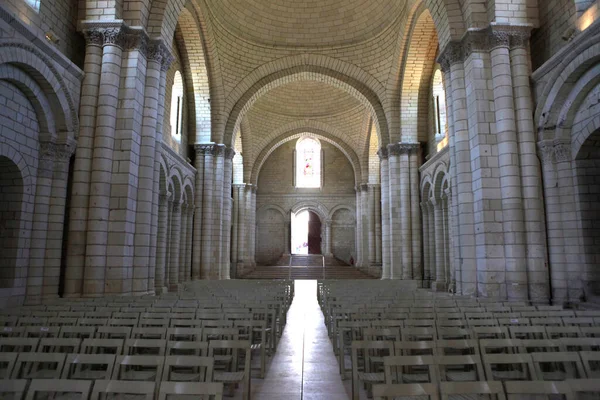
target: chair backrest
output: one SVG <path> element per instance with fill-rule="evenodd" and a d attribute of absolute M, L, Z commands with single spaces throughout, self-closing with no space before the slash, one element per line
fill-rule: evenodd
<path fill-rule="evenodd" d="M 404 340 L 399 342 L 394 342 L 395 355 L 401 356 L 422 355 L 436 355 L 436 341 L 408 341 Z"/>
<path fill-rule="evenodd" d="M 81 339 L 77 338 L 42 338 L 39 343 L 37 351 L 44 353 L 75 353 L 79 352 L 81 344 Z"/>
<path fill-rule="evenodd" d="M 591 351 L 600 349 L 600 338 L 588 338 L 581 337 L 577 338 L 560 338 L 559 341 L 564 351 Z"/>
<path fill-rule="evenodd" d="M 164 327 L 137 327 L 132 329 L 131 338 L 134 339 L 155 339 L 166 340 L 167 330 L 166 326 Z"/>
<path fill-rule="evenodd" d="M 531 354 L 535 370 L 538 378 L 547 381 L 562 381 L 568 379 L 582 379 L 587 377 L 580 356 L 577 352 L 540 352 Z"/>
<path fill-rule="evenodd" d="M 163 381 L 160 386 L 158 397 L 158 400 L 166 400 L 167 396 L 175 400 L 177 396 L 181 396 L 187 399 L 191 398 L 207 400 L 223 400 L 223 383 L 208 383 L 186 382 L 167 382 Z"/>
<path fill-rule="evenodd" d="M 411 327 L 402 329 L 402 341 L 434 341 L 436 338 L 436 329 L 433 327 Z"/>
<path fill-rule="evenodd" d="M 435 362 L 433 356 L 392 356 L 390 357 L 383 357 L 384 364 L 386 383 L 405 383 L 406 377 L 405 375 L 410 376 L 410 381 L 413 382 L 417 379 L 424 381 L 418 383 L 434 383 L 438 381 L 436 368 L 434 368 Z"/>
<path fill-rule="evenodd" d="M 600 392 L 600 380 L 592 378 L 593 379 L 585 379 L 567 380 L 566 382 L 569 386 L 576 399 L 597 399 Z"/>
<path fill-rule="evenodd" d="M 479 345 L 478 341 L 474 340 L 466 340 L 439 340 L 435 342 L 436 348 L 436 354 L 441 355 L 479 355 Z"/>
<path fill-rule="evenodd" d="M 39 342 L 39 338 L 6 337 L 8 338 L 0 338 L 0 352 L 36 352 Z"/>
<path fill-rule="evenodd" d="M 581 337 L 582 335 L 580 327 L 574 326 L 547 326 L 546 331 L 549 339 L 558 339 L 562 337 L 573 337 L 571 338 Z"/>
<path fill-rule="evenodd" d="M 137 395 L 147 400 L 153 400 L 155 395 L 156 383 L 154 382 L 136 382 L 134 386 L 130 381 L 105 380 L 97 380 L 94 382 L 94 386 L 90 400 L 102 400 L 107 394 L 120 395 L 130 395 L 126 397 L 131 399 L 132 395 Z"/>
<path fill-rule="evenodd" d="M 517 353 L 521 352 L 522 348 L 521 340 L 517 339 L 480 339 L 479 342 L 481 355 L 482 354 L 509 353 L 507 354 Z"/>
<path fill-rule="evenodd" d="M 0 379 L 9 379 L 14 368 L 15 363 L 19 353 L 14 352 L 10 353 L 0 353 Z"/>
<path fill-rule="evenodd" d="M 22 400 L 28 383 L 30 382 L 25 379 L 9 379 L 0 379 L 0 394 L 3 399 L 7 399 Z M 9 396 L 10 393 L 13 396 Z"/>
<path fill-rule="evenodd" d="M 25 328 L 27 327 L 21 326 L 20 327 L 14 326 L 3 326 L 1 327 L 0 328 L 0 337 L 25 337 Z"/>
<path fill-rule="evenodd" d="M 483 354 L 482 357 L 486 374 L 487 380 L 498 380 L 502 381 L 519 380 L 533 380 L 537 379 L 531 355 L 527 354 Z"/>
<path fill-rule="evenodd" d="M 116 326 L 101 326 L 97 328 L 95 337 L 102 339 L 129 339 L 131 336 L 132 327 Z"/>
<path fill-rule="evenodd" d="M 202 341 L 202 328 L 168 328 L 167 333 L 167 340 L 172 341 Z"/>
<path fill-rule="evenodd" d="M 436 384 L 428 383 L 422 384 L 377 384 L 372 386 L 373 400 L 392 400 L 398 398 L 405 398 L 409 399 L 416 398 L 422 399 L 424 396 L 428 396 L 429 400 L 438 400 L 439 398 L 438 389 Z"/>
<path fill-rule="evenodd" d="M 81 352 L 88 354 L 110 354 L 121 355 L 123 350 L 124 340 L 122 339 L 84 339 L 82 343 Z"/>
<path fill-rule="evenodd" d="M 197 382 L 210 382 L 213 380 L 214 358 L 210 357 L 190 356 L 166 356 L 162 376 L 162 381 L 174 381 Z"/>
<path fill-rule="evenodd" d="M 562 395 L 568 400 L 574 400 L 574 396 L 570 386 L 567 382 L 525 381 L 508 381 L 504 383 L 505 385 L 505 391 L 507 395 L 507 399 L 512 399 L 519 400 L 534 395 L 541 395 L 545 396 L 554 395 Z"/>
<path fill-rule="evenodd" d="M 479 355 L 452 355 L 448 356 L 435 356 L 434 358 L 437 370 L 437 375 L 441 381 L 476 381 L 485 380 L 484 370 Z"/>
<path fill-rule="evenodd" d="M 36 338 L 59 337 L 60 327 L 58 326 L 34 325 L 36 326 L 27 326 L 25 329 L 25 336 L 27 337 Z"/>
<path fill-rule="evenodd" d="M 239 370 L 239 361 L 240 351 L 243 355 L 244 363 L 243 369 L 244 373 L 244 378 L 247 383 L 250 377 L 251 347 L 250 341 L 234 340 L 213 340 L 209 342 L 209 351 L 208 356 L 213 358 L 220 352 L 224 351 L 232 355 L 232 360 L 231 367 L 234 372 Z"/>
<path fill-rule="evenodd" d="M 117 356 L 111 379 L 119 380 L 138 381 L 151 381 L 158 382 L 161 380 L 164 363 L 164 356 L 141 355 L 125 356 Z"/>
<path fill-rule="evenodd" d="M 367 328 L 363 330 L 364 340 L 386 340 L 399 341 L 401 340 L 400 329 L 398 328 Z"/>
<path fill-rule="evenodd" d="M 239 334 L 239 330 L 236 328 L 203 328 L 202 333 L 202 341 L 223 340 L 232 340 L 234 341 L 238 339 Z"/>
<path fill-rule="evenodd" d="M 51 379 L 59 379 L 65 362 L 66 354 L 62 353 L 20 353 L 17 358 L 11 377 L 14 379 L 32 379 L 36 378 Z"/>
<path fill-rule="evenodd" d="M 451 340 L 472 339 L 473 335 L 471 329 L 462 328 L 442 327 L 437 327 L 437 336 L 438 340 Z"/>
<path fill-rule="evenodd" d="M 547 339 L 547 335 L 546 330 L 544 326 L 511 326 L 507 329 L 509 329 L 510 337 L 514 339 Z"/>
<path fill-rule="evenodd" d="M 124 355 L 153 355 L 164 356 L 166 347 L 166 341 L 162 339 L 127 339 L 125 342 Z"/>
<path fill-rule="evenodd" d="M 93 338 L 95 334 L 97 328 L 89 326 L 62 326 L 59 334 L 59 338 L 81 338 L 79 339 Z"/>
<path fill-rule="evenodd" d="M 62 374 L 62 379 L 110 379 L 113 371 L 116 358 L 116 356 L 111 354 L 68 354 L 66 359 L 64 368 Z"/>
<path fill-rule="evenodd" d="M 88 400 L 92 384 L 92 381 L 86 380 L 74 380 L 52 379 L 33 379 L 29 386 L 25 400 L 33 400 L 36 398 L 36 394 L 40 392 L 47 393 L 75 393 L 80 394 L 80 400 Z M 69 396 L 70 399 L 74 399 L 77 397 Z"/>
<path fill-rule="evenodd" d="M 594 351 L 582 351 L 578 354 L 580 354 L 583 364 L 585 370 L 588 378 L 600 379 L 600 368 L 597 367 L 600 363 L 600 352 Z"/>
<path fill-rule="evenodd" d="M 479 340 L 480 339 L 504 339 L 509 338 L 508 329 L 505 327 L 501 327 L 497 326 L 489 327 L 480 326 L 478 327 L 472 327 L 471 329 L 473 333 L 475 339 Z"/>
<path fill-rule="evenodd" d="M 440 382 L 440 389 L 442 400 L 448 400 L 454 397 L 475 398 L 479 398 L 483 395 L 487 396 L 491 399 L 498 400 L 505 400 L 506 398 L 503 387 L 502 382 L 486 381 L 481 381 L 477 382 Z"/>

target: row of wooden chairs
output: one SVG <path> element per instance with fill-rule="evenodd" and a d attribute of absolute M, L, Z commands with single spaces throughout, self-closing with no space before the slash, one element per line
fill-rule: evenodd
<path fill-rule="evenodd" d="M 414 399 L 443 400 L 458 399 L 482 399 L 499 400 L 550 399 L 563 398 L 567 400 L 578 400 L 599 399 L 600 381 L 595 379 L 578 379 L 561 382 L 529 381 L 483 382 L 442 382 L 438 384 L 379 384 L 373 385 L 373 400 Z"/>
<path fill-rule="evenodd" d="M 0 380 L 0 393 L 3 398 L 12 398 L 16 400 L 34 400 L 41 395 L 51 396 L 48 398 L 66 398 L 76 400 L 99 400 L 109 397 L 126 397 L 135 396 L 145 400 L 162 400 L 192 397 L 203 400 L 223 400 L 223 383 L 172 382 L 164 381 L 159 384 L 152 382 L 138 382 L 134 385 L 127 381 L 107 380 L 98 380 L 36 379 L 29 380 L 23 379 Z"/>

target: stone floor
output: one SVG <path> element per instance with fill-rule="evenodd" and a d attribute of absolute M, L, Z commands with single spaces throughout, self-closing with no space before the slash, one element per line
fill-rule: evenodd
<path fill-rule="evenodd" d="M 258 379 L 255 370 L 252 377 L 252 400 L 347 400 L 351 398 L 351 389 L 350 380 L 342 381 L 338 371 L 338 366 L 323 320 L 323 316 L 317 302 L 316 293 L 316 281 L 300 280 L 295 282 L 295 297 L 288 313 L 288 320 L 276 354 L 268 363 L 265 379 Z M 236 399 L 241 397 L 241 387 L 236 393 Z"/>

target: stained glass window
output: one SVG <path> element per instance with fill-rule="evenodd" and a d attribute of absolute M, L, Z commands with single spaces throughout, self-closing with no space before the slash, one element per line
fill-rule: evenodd
<path fill-rule="evenodd" d="M 171 109 L 170 113 L 171 135 L 175 140 L 180 141 L 181 137 L 183 117 L 183 80 L 181 75 L 179 71 L 176 71 L 172 88 L 171 97 Z"/>
<path fill-rule="evenodd" d="M 297 142 L 296 149 L 296 187 L 303 188 L 319 188 L 321 185 L 321 146 L 318 140 L 310 138 L 302 138 Z"/>

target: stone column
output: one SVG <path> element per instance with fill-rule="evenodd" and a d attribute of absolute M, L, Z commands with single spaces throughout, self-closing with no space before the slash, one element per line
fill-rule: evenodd
<path fill-rule="evenodd" d="M 429 257 L 429 218 L 428 207 L 426 202 L 421 202 L 420 205 L 422 214 L 423 228 L 423 244 L 424 266 L 423 273 L 424 287 L 429 287 L 429 282 L 431 275 L 431 263 Z"/>
<path fill-rule="evenodd" d="M 332 251 L 332 242 L 331 244 L 332 238 L 331 230 L 332 228 L 332 221 L 330 220 L 326 220 L 324 225 L 325 227 L 325 248 L 324 255 L 327 257 L 331 257 L 333 256 Z"/>
<path fill-rule="evenodd" d="M 377 185 L 374 187 L 375 191 L 375 255 L 375 265 L 381 268 L 382 264 L 382 226 L 381 203 L 381 185 Z"/>
<path fill-rule="evenodd" d="M 192 280 L 206 279 L 207 275 L 206 267 L 203 263 L 204 258 L 202 254 L 205 249 L 203 238 L 204 229 L 205 229 L 203 220 L 204 216 L 204 190 L 205 158 L 206 153 L 210 152 L 210 145 L 196 144 L 194 147 L 196 156 L 195 161 L 196 174 L 195 183 L 194 206 L 194 212 L 195 216 L 193 226 L 193 246 L 194 250 L 192 254 Z"/>
<path fill-rule="evenodd" d="M 43 289 L 42 294 L 44 299 L 57 297 L 60 283 L 61 267 L 63 244 L 63 234 L 65 218 L 65 212 L 70 161 L 75 145 L 74 141 L 70 140 L 65 144 L 59 144 L 56 149 L 56 154 L 54 165 L 49 213 L 48 220 L 48 233 L 46 241 L 46 247 Z"/>
<path fill-rule="evenodd" d="M 234 278 L 236 277 L 237 264 L 238 256 L 238 241 L 239 219 L 240 195 L 239 184 L 233 184 L 232 187 L 233 202 L 232 207 L 232 223 L 231 246 L 230 257 L 232 262 L 231 269 L 231 277 Z"/>
<path fill-rule="evenodd" d="M 400 218 L 401 226 L 400 239 L 401 241 L 402 279 L 409 280 L 413 278 L 412 255 L 412 234 L 411 211 L 411 202 L 410 197 L 411 193 L 410 170 L 409 155 L 418 144 L 408 143 L 402 143 L 400 146 L 399 166 L 400 178 Z"/>
<path fill-rule="evenodd" d="M 246 238 L 246 198 L 246 184 L 241 184 L 237 186 L 239 203 L 237 225 L 237 257 L 232 260 L 236 263 L 236 270 L 233 278 L 239 278 L 244 269 Z"/>
<path fill-rule="evenodd" d="M 41 142 L 39 154 L 40 157 L 38 162 L 34 209 L 32 221 L 31 236 L 31 242 L 29 256 L 29 267 L 26 274 L 23 275 L 27 277 L 26 296 L 26 304 L 39 304 L 42 297 L 44 274 L 44 268 L 46 253 L 46 242 L 48 231 L 48 218 L 50 206 L 54 165 L 56 154 L 56 147 L 55 143 Z"/>
<path fill-rule="evenodd" d="M 156 214 L 158 210 L 155 196 L 155 167 L 157 152 L 157 128 L 159 92 L 161 85 L 161 76 L 162 62 L 167 60 L 166 54 L 168 50 L 159 42 L 154 42 L 148 46 L 146 57 L 147 63 L 144 90 L 143 115 L 141 123 L 141 129 L 139 151 L 139 177 L 137 185 L 137 204 L 135 218 L 134 253 L 133 268 L 133 293 L 154 293 L 155 286 L 156 250 Z"/>
<path fill-rule="evenodd" d="M 201 279 L 212 279 L 211 270 L 216 260 L 212 251 L 212 238 L 213 222 L 214 181 L 214 153 L 218 147 L 212 144 L 196 145 L 197 158 L 201 158 L 204 161 L 202 169 L 204 177 L 200 186 L 202 188 L 198 197 L 202 197 L 202 208 L 200 212 L 196 211 L 197 219 L 202 219 L 201 228 L 201 258 L 200 275 Z"/>
<path fill-rule="evenodd" d="M 185 281 L 189 281 L 192 280 L 192 270 L 191 272 L 192 264 L 192 252 L 193 254 L 192 242 L 194 211 L 193 204 L 188 204 L 187 210 L 187 214 L 186 221 L 187 219 L 186 240 L 186 245 L 185 268 Z"/>
<path fill-rule="evenodd" d="M 174 193 L 171 193 L 168 198 L 167 209 L 166 240 L 167 244 L 165 252 L 165 263 L 164 284 L 168 291 L 171 285 L 171 273 L 170 275 L 171 258 L 173 253 L 172 242 L 173 211 Z"/>
<path fill-rule="evenodd" d="M 285 246 L 286 250 L 284 254 L 285 255 L 290 255 L 291 253 L 291 224 L 290 217 L 291 216 L 287 215 L 285 221 Z"/>
<path fill-rule="evenodd" d="M 362 210 L 361 201 L 362 201 L 360 185 L 355 187 L 356 199 L 356 229 L 355 233 L 356 241 L 356 257 L 355 266 L 360 269 L 362 266 L 363 249 L 362 238 L 362 221 L 363 223 L 362 214 Z"/>
<path fill-rule="evenodd" d="M 249 241 L 249 250 L 250 252 L 251 266 L 253 270 L 256 266 L 255 254 L 256 246 L 256 201 L 257 189 L 256 185 L 251 187 L 252 200 L 250 206 L 250 221 L 249 234 L 250 232 Z"/>
<path fill-rule="evenodd" d="M 187 203 L 183 203 L 180 208 L 180 242 L 179 251 L 178 274 L 178 282 L 182 283 L 187 281 L 186 272 L 187 265 L 186 261 L 187 251 L 187 215 Z"/>
<path fill-rule="evenodd" d="M 412 247 L 411 251 L 412 255 L 412 279 L 417 280 L 423 280 L 422 250 L 421 227 L 419 195 L 420 182 L 419 177 L 419 161 L 420 145 L 416 144 L 409 153 L 410 179 L 410 198 L 411 220 L 411 229 Z"/>
<path fill-rule="evenodd" d="M 212 195 L 214 196 L 213 203 L 213 207 L 209 209 L 205 207 L 207 214 L 212 216 L 212 235 L 210 236 L 212 255 L 212 265 L 209 275 L 210 279 L 221 279 L 221 275 L 223 267 L 223 228 L 224 204 L 223 191 L 224 173 L 225 165 L 224 161 L 225 151 L 225 145 L 214 145 L 213 156 L 213 168 L 211 172 L 214 178 L 213 183 Z"/>
<path fill-rule="evenodd" d="M 390 247 L 390 220 L 389 197 L 389 168 L 388 151 L 386 147 L 382 147 L 378 152 L 380 158 L 381 190 L 381 208 L 382 234 L 382 279 L 391 279 L 391 262 L 390 256 L 391 252 Z"/>
<path fill-rule="evenodd" d="M 252 271 L 254 262 L 253 255 L 253 251 L 251 250 L 251 246 L 252 236 L 254 236 L 255 229 L 252 223 L 252 215 L 253 213 L 252 208 L 253 194 L 254 186 L 250 184 L 246 184 L 245 191 L 245 210 L 244 233 L 244 239 L 243 241 L 245 245 L 244 248 L 244 272 Z"/>
<path fill-rule="evenodd" d="M 532 117 L 534 113 L 533 100 L 530 81 L 531 73 L 529 41 L 530 32 L 528 28 L 514 30 L 511 39 L 511 46 L 510 55 L 516 118 L 517 135 L 521 165 L 521 179 L 523 187 L 524 217 L 525 229 L 527 233 L 526 247 L 527 269 L 530 299 L 537 303 L 547 302 L 550 297 L 547 255 L 546 224 L 544 213 L 544 202 L 541 169 L 536 150 L 536 132 Z"/>
<path fill-rule="evenodd" d="M 444 291 L 447 291 L 449 285 L 451 281 L 451 276 L 449 258 L 449 252 L 448 225 L 448 210 L 447 197 L 443 191 L 441 194 L 440 202 L 442 218 L 442 233 L 443 241 L 442 239 L 443 255 L 444 277 L 445 284 Z"/>
<path fill-rule="evenodd" d="M 180 256 L 181 224 L 181 217 L 182 207 L 181 202 L 176 198 L 172 203 L 171 234 L 169 244 L 170 249 L 169 266 L 169 291 L 177 291 L 179 282 Z"/>
<path fill-rule="evenodd" d="M 445 205 L 445 210 L 447 217 L 446 234 L 447 256 L 447 263 L 450 270 L 449 272 L 450 280 L 448 281 L 448 285 L 452 292 L 456 294 L 456 273 L 454 259 L 454 248 L 452 231 L 453 221 L 452 210 L 452 206 L 451 202 L 452 200 L 451 191 L 448 187 L 444 193 L 446 202 Z"/>
<path fill-rule="evenodd" d="M 103 41 L 101 68 L 97 106 L 96 123 L 94 132 L 91 175 L 90 179 L 91 187 L 89 199 L 87 233 L 83 290 L 84 296 L 99 297 L 107 293 L 118 292 L 123 283 L 125 270 L 122 266 L 114 265 L 108 270 L 109 261 L 108 252 L 109 242 L 110 204 L 116 122 L 119 103 L 119 92 L 121 76 L 123 33 L 120 28 L 110 28 L 103 31 Z"/>
<path fill-rule="evenodd" d="M 432 203 L 434 215 L 435 243 L 435 258 L 436 262 L 435 275 L 435 287 L 436 291 L 444 291 L 445 285 L 444 255 L 444 247 L 443 224 L 442 205 L 440 199 L 434 199 Z"/>
<path fill-rule="evenodd" d="M 231 228 L 232 224 L 232 210 L 233 206 L 232 201 L 232 182 L 233 166 L 232 162 L 235 152 L 232 148 L 226 148 L 224 156 L 224 170 L 223 193 L 223 202 L 224 206 L 222 227 L 223 225 L 222 240 L 223 245 L 222 258 L 222 264 L 221 279 L 230 279 L 231 263 L 231 246 L 232 232 Z"/>
<path fill-rule="evenodd" d="M 496 116 L 495 120 L 500 180 L 500 193 L 502 209 L 502 230 L 504 238 L 504 254 L 497 254 L 496 257 L 504 256 L 504 267 L 506 294 L 509 300 L 521 300 L 528 299 L 528 285 L 525 246 L 526 239 L 524 222 L 520 170 L 519 150 L 517 141 L 512 78 L 509 49 L 509 36 L 504 32 L 494 31 L 492 38 L 491 60 L 493 95 Z M 502 249 L 498 248 L 496 252 L 500 253 Z"/>
<path fill-rule="evenodd" d="M 102 32 L 98 30 L 83 30 L 86 41 L 84 68 L 84 76 L 81 88 L 79 115 L 80 126 L 77 141 L 77 147 L 73 170 L 72 193 L 70 201 L 67 256 L 65 274 L 64 297 L 78 297 L 82 295 L 84 269 L 85 265 L 88 211 L 90 188 L 90 177 L 92 165 L 93 144 L 97 111 L 99 86 L 102 69 L 102 47 L 104 40 Z"/>
<path fill-rule="evenodd" d="M 437 272 L 437 266 L 436 247 L 439 245 L 436 242 L 436 223 L 435 219 L 434 206 L 431 198 L 427 202 L 428 222 L 429 226 L 428 230 L 429 234 L 429 271 L 430 287 L 436 290 Z"/>
<path fill-rule="evenodd" d="M 369 184 L 368 187 L 368 229 L 368 258 L 369 266 L 374 266 L 376 263 L 376 249 L 375 226 L 375 222 L 376 218 L 375 213 L 375 206 L 376 196 L 375 192 L 378 185 Z"/>
<path fill-rule="evenodd" d="M 369 242 L 369 232 L 370 228 L 369 217 L 369 188 L 367 184 L 360 184 L 361 196 L 361 238 L 361 266 L 364 272 L 368 272 L 369 267 L 370 263 Z"/>
<path fill-rule="evenodd" d="M 166 263 L 167 241 L 168 209 L 170 201 L 169 198 L 172 194 L 162 192 L 159 197 L 159 210 L 157 236 L 157 242 L 155 278 L 155 293 L 158 294 L 166 292 L 166 284 L 165 280 L 166 274 Z"/>
<path fill-rule="evenodd" d="M 402 237 L 401 203 L 400 153 L 404 150 L 400 144 L 390 144 L 388 147 L 388 160 L 389 182 L 388 202 L 389 214 L 389 239 L 391 279 L 402 279 L 402 252 L 403 248 Z"/>

